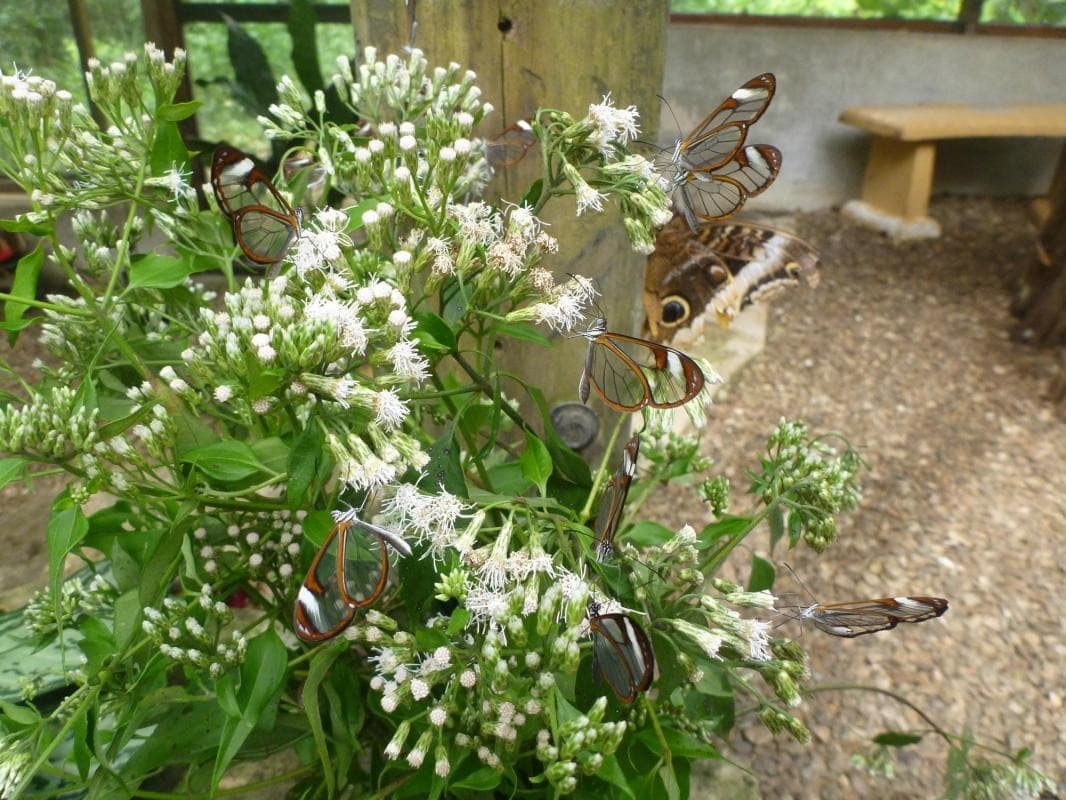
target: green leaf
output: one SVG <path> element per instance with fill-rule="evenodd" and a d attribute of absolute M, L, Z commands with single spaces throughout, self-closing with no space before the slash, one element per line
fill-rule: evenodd
<path fill-rule="evenodd" d="M 488 791 L 493 789 L 501 783 L 502 775 L 494 769 L 486 766 L 478 769 L 472 773 L 450 784 L 450 789 L 467 789 L 477 791 Z"/>
<path fill-rule="evenodd" d="M 470 619 L 470 612 L 465 608 L 460 606 L 455 608 L 450 616 L 446 632 L 448 636 L 452 637 L 456 636 L 465 629 Z"/>
<path fill-rule="evenodd" d="M 238 481 L 256 474 L 262 472 L 265 468 L 252 448 L 244 442 L 230 439 L 217 442 L 188 451 L 181 456 L 181 461 L 192 464 L 210 478 L 225 481 Z"/>
<path fill-rule="evenodd" d="M 38 242 L 34 250 L 22 257 L 17 264 L 14 279 L 9 294 L 17 298 L 33 301 L 36 297 L 39 277 L 43 267 L 44 259 L 44 251 L 42 242 Z M 7 300 L 4 304 L 4 322 L 10 324 L 19 323 L 28 307 L 25 303 L 21 303 L 14 300 Z M 18 337 L 18 330 L 9 330 L 8 338 L 10 344 L 14 345 Z"/>
<path fill-rule="evenodd" d="M 417 324 L 413 334 L 425 348 L 440 350 L 444 352 L 452 352 L 456 349 L 457 341 L 453 332 L 446 322 L 438 315 L 429 311 L 416 313 L 415 317 Z"/>
<path fill-rule="evenodd" d="M 268 471 L 277 474 L 284 474 L 288 464 L 290 453 L 288 445 L 279 437 L 268 437 L 252 443 L 252 449 L 260 461 Z"/>
<path fill-rule="evenodd" d="M 95 617 L 84 617 L 79 624 L 79 629 L 84 637 L 79 646 L 86 658 L 84 669 L 87 675 L 93 676 L 100 672 L 106 660 L 116 653 L 116 647 L 113 635 L 106 625 L 99 619 Z"/>
<path fill-rule="evenodd" d="M 256 39 L 244 31 L 233 18 L 225 14 L 221 15 L 227 27 L 227 47 L 229 59 L 235 75 L 234 97 L 254 115 L 267 115 L 270 105 L 279 101 L 276 87 L 277 81 L 273 76 L 270 64 L 263 49 Z"/>
<path fill-rule="evenodd" d="M 454 440 L 454 425 L 445 430 L 441 435 L 428 449 L 429 460 L 424 472 L 429 478 L 431 485 L 441 486 L 450 493 L 459 497 L 466 498 L 468 494 L 463 471 L 459 455 L 459 449 Z"/>
<path fill-rule="evenodd" d="M 139 594 L 142 606 L 157 605 L 170 584 L 179 563 L 181 547 L 186 538 L 184 533 L 189 516 L 196 508 L 191 505 L 184 505 L 175 516 L 169 529 L 160 535 L 151 551 L 151 555 L 144 559 L 139 586 Z"/>
<path fill-rule="evenodd" d="M 46 534 L 49 566 L 49 586 L 55 606 L 55 612 L 57 620 L 61 617 L 61 604 L 60 585 L 62 581 L 65 558 L 81 541 L 89 530 L 88 521 L 79 507 L 70 500 L 68 492 L 64 491 L 56 500 L 52 508 Z"/>
<path fill-rule="evenodd" d="M 178 259 L 170 256 L 154 253 L 149 253 L 132 261 L 130 268 L 129 281 L 129 288 L 148 289 L 158 289 L 171 288 L 181 285 L 193 271 L 193 262 Z"/>
<path fill-rule="evenodd" d="M 435 650 L 440 647 L 447 647 L 450 643 L 447 636 L 442 632 L 438 630 L 430 628 L 418 628 L 415 632 L 415 640 L 421 650 L 426 651 Z"/>
<path fill-rule="evenodd" d="M 339 655 L 347 650 L 348 644 L 344 641 L 338 641 L 315 653 L 310 662 L 308 674 L 301 696 L 305 712 L 315 741 L 316 749 L 323 767 L 323 773 L 327 788 L 327 796 L 333 797 L 335 789 L 335 779 L 327 745 L 325 731 L 323 727 L 318 695 L 318 688 L 323 679 L 328 675 L 330 667 Z"/>
<path fill-rule="evenodd" d="M 752 558 L 751 569 L 747 587 L 747 591 L 751 592 L 755 592 L 772 589 L 775 578 L 775 570 L 773 564 L 753 553 Z"/>
<path fill-rule="evenodd" d="M 40 237 L 47 236 L 53 231 L 52 226 L 46 223 L 32 222 L 23 215 L 21 218 L 11 220 L 5 219 L 0 219 L 0 230 L 12 233 L 27 233 L 31 235 Z"/>
<path fill-rule="evenodd" d="M 563 477 L 572 484 L 585 489 L 590 488 L 592 484 L 591 472 L 586 461 L 563 441 L 556 432 L 552 422 L 548 405 L 543 393 L 535 386 L 522 384 L 536 405 L 542 420 L 545 441 L 557 470 L 555 478 Z"/>
<path fill-rule="evenodd" d="M 496 326 L 496 330 L 500 334 L 514 339 L 531 342 L 547 348 L 553 347 L 550 339 L 540 332 L 534 325 L 524 322 L 510 323 L 504 322 Z"/>
<path fill-rule="evenodd" d="M 889 731 L 873 737 L 873 742 L 878 745 L 900 748 L 921 742 L 923 737 L 919 735 L 901 732 Z"/>
<path fill-rule="evenodd" d="M 294 509 L 302 506 L 307 492 L 317 472 L 320 460 L 323 456 L 325 441 L 321 428 L 312 420 L 295 440 L 289 453 L 287 472 L 289 477 L 286 494 L 289 506 Z"/>
<path fill-rule="evenodd" d="M 363 225 L 362 217 L 368 211 L 376 208 L 382 201 L 383 197 L 374 196 L 368 198 L 357 204 L 342 209 L 344 213 L 348 216 L 349 221 L 345 228 L 345 233 L 350 233 L 364 226 Z"/>
<path fill-rule="evenodd" d="M 149 162 L 153 175 L 162 176 L 175 169 L 183 170 L 190 160 L 191 156 L 185 145 L 179 128 L 175 121 L 160 121 L 157 127 L 156 133 L 149 156 Z"/>
<path fill-rule="evenodd" d="M 313 95 L 316 90 L 325 90 L 318 58 L 318 50 L 315 33 L 316 17 L 313 4 L 307 0 L 290 0 L 290 8 L 287 25 L 292 42 L 291 56 L 296 73 L 308 94 Z"/>
<path fill-rule="evenodd" d="M 0 712 L 11 722 L 20 727 L 28 727 L 38 724 L 41 720 L 40 715 L 32 705 L 16 704 L 0 700 Z"/>
<path fill-rule="evenodd" d="M 525 435 L 526 441 L 526 448 L 519 460 L 523 476 L 530 481 L 537 485 L 543 495 L 545 491 L 546 483 L 553 471 L 552 460 L 547 448 L 539 438 L 527 431 Z"/>
<path fill-rule="evenodd" d="M 663 544 L 675 535 L 674 531 L 658 523 L 647 520 L 643 520 L 628 528 L 624 538 L 638 547 L 645 547 Z"/>
<path fill-rule="evenodd" d="M 130 644 L 134 635 L 140 628 L 142 608 L 139 589 L 135 588 L 127 591 L 116 599 L 114 606 L 114 612 L 113 627 L 115 643 L 118 649 L 122 650 Z"/>
<path fill-rule="evenodd" d="M 13 481 L 18 480 L 23 480 L 25 476 L 25 469 L 28 463 L 27 459 L 19 457 L 0 459 L 0 490 Z"/>
<path fill-rule="evenodd" d="M 530 186 L 519 202 L 518 206 L 524 206 L 531 209 L 536 207 L 543 192 L 543 188 L 544 184 L 542 179 L 536 179 Z"/>
<path fill-rule="evenodd" d="M 179 122 L 192 116 L 204 103 L 200 100 L 193 100 L 185 102 L 164 104 L 159 105 L 156 109 L 156 118 L 170 122 Z"/>
<path fill-rule="evenodd" d="M 768 517 L 768 522 L 770 534 L 770 553 L 772 554 L 774 548 L 785 534 L 784 523 L 784 513 L 781 505 L 775 505 L 770 511 Z"/>
<path fill-rule="evenodd" d="M 614 754 L 603 757 L 602 767 L 596 772 L 596 777 L 618 788 L 627 796 L 634 799 L 636 796 L 630 787 L 630 779 L 623 770 Z"/>
<path fill-rule="evenodd" d="M 238 718 L 227 716 L 220 739 L 218 752 L 212 776 L 212 788 L 216 791 L 224 773 L 272 702 L 276 700 L 283 687 L 287 664 L 287 655 L 285 646 L 272 628 L 249 641 L 245 660 L 241 666 L 241 685 L 236 698 L 242 715 Z"/>
<path fill-rule="evenodd" d="M 745 533 L 752 527 L 750 518 L 742 516 L 725 516 L 720 519 L 704 527 L 699 534 L 697 549 L 704 549 L 724 538 L 732 538 Z"/>

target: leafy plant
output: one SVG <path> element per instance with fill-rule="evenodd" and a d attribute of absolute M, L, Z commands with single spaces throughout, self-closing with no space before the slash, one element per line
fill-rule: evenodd
<path fill-rule="evenodd" d="M 351 204 L 309 214 L 276 274 L 238 282 L 229 221 L 216 208 L 200 208 L 187 169 L 190 157 L 175 125 L 197 107 L 173 102 L 185 54 L 168 63 L 151 44 L 143 56 L 90 68 L 89 84 L 108 125 L 101 129 L 51 81 L 19 74 L 0 77 L 0 167 L 29 194 L 34 211 L 3 226 L 42 237 L 42 245 L 21 260 L 2 324 L 13 343 L 32 325 L 53 358 L 0 409 L 0 475 L 7 482 L 61 469 L 71 480 L 55 501 L 48 527 L 49 585 L 22 614 L 26 642 L 6 646 L 45 645 L 60 661 L 26 662 L 18 701 L 0 700 L 0 795 L 75 794 L 91 798 L 213 795 L 233 764 L 285 751 L 294 767 L 243 789 L 289 781 L 298 797 L 687 796 L 692 762 L 715 757 L 744 697 L 771 731 L 810 738 L 794 712 L 807 671 L 802 650 L 755 616 L 773 605 L 769 564 L 757 565 L 747 589 L 715 576 L 724 561 L 764 519 L 819 548 L 829 544 L 831 518 L 856 500 L 858 456 L 830 452 L 801 425 L 782 421 L 755 478 L 755 511 L 726 516 L 727 485 L 712 477 L 698 487 L 717 520 L 674 531 L 637 516 L 655 486 L 705 473 L 695 440 L 671 434 L 657 415 L 647 414 L 640 474 L 618 539 L 620 558 L 603 564 L 593 557 L 589 523 L 612 465 L 622 420 L 614 427 L 603 463 L 593 470 L 555 435 L 537 385 L 494 364 L 497 340 L 548 341 L 534 326 L 573 331 L 595 291 L 580 275 L 559 283 L 545 265 L 559 246 L 535 216 L 545 203 L 573 194 L 578 215 L 618 202 L 632 246 L 646 252 L 670 208 L 654 166 L 628 149 L 638 117 L 603 100 L 580 119 L 545 108 L 533 120 L 545 171 L 522 205 L 493 207 L 476 199 L 489 175 L 484 146 L 471 131 L 492 108 L 480 101 L 473 73 L 428 66 L 421 53 L 341 62 L 330 84 L 356 124 L 328 116 L 325 92 L 315 91 L 308 109 L 291 79 L 281 79 L 266 136 L 314 156 L 321 174 L 278 178 L 295 199 L 339 191 Z M 293 606 L 312 559 L 333 526 L 329 512 L 365 502 L 374 522 L 410 540 L 414 554 L 393 559 L 391 586 L 336 639 L 307 647 L 292 634 Z M 590 603 L 602 614 L 625 610 L 649 635 L 659 670 L 651 691 L 622 706 L 597 678 L 587 631 Z M 72 294 L 36 299 L 36 278 L 46 257 L 66 275 Z M 63 581 L 63 562 L 69 554 L 83 558 L 88 573 Z M 515 409 L 514 393 L 529 395 L 541 419 L 527 420 Z M 77 246 L 60 244 L 56 225 L 71 220 Z M 89 516 L 84 503 L 101 492 L 115 499 Z M 220 294 L 195 282 L 206 271 L 220 275 Z M 165 241 L 149 251 L 140 242 L 150 228 Z"/>

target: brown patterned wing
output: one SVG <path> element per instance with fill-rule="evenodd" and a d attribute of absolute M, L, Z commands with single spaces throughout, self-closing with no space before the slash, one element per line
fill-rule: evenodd
<path fill-rule="evenodd" d="M 812 286 L 817 285 L 819 256 L 815 248 L 801 239 L 778 229 L 746 222 L 722 222 L 703 224 L 694 236 L 678 217 L 660 233 L 655 252 L 649 257 L 644 299 L 649 331 L 656 338 L 667 342 L 678 328 L 690 325 L 711 311 L 722 326 L 728 326 L 742 308 L 754 302 L 767 299 L 777 293 L 802 281 Z M 684 247 L 679 247 L 676 239 L 687 236 Z"/>

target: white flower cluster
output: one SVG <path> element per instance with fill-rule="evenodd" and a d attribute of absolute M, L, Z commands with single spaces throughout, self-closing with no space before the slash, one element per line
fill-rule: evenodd
<path fill-rule="evenodd" d="M 546 765 L 544 774 L 559 794 L 570 794 L 577 788 L 579 775 L 596 773 L 603 765 L 604 758 L 613 754 L 621 743 L 628 726 L 626 721 L 603 722 L 607 702 L 605 697 L 600 697 L 586 714 L 567 721 L 555 728 L 555 734 L 547 728 L 541 729 L 537 734 L 536 758 Z"/>
<path fill-rule="evenodd" d="M 205 669 L 213 680 L 219 679 L 230 668 L 243 662 L 247 649 L 247 640 L 239 630 L 232 630 L 227 642 L 222 634 L 223 626 L 232 619 L 232 612 L 224 602 L 212 599 L 211 586 L 204 583 L 198 598 L 192 603 L 176 597 L 164 598 L 162 610 L 149 606 L 144 608 L 143 630 L 158 646 L 161 654 L 177 662 Z"/>
<path fill-rule="evenodd" d="M 58 620 L 56 613 L 57 604 L 53 602 L 51 591 L 47 588 L 36 593 L 25 606 L 24 615 L 28 628 L 36 637 L 44 637 L 56 633 L 60 624 L 66 627 L 72 626 L 85 616 L 93 616 L 113 602 L 117 594 L 115 588 L 102 575 L 96 574 L 86 581 L 74 575 L 60 586 L 59 613 Z"/>
<path fill-rule="evenodd" d="M 303 510 L 291 511 L 285 509 L 267 512 L 220 513 L 193 531 L 194 549 L 204 572 L 212 579 L 219 574 L 250 574 L 259 579 L 265 579 L 275 586 L 290 588 L 295 580 L 302 578 L 300 554 L 303 524 L 308 512 Z"/>
<path fill-rule="evenodd" d="M 0 407 L 0 450 L 12 453 L 25 453 L 41 456 L 48 460 L 62 461 L 91 450 L 96 442 L 96 423 L 98 408 L 89 409 L 75 390 L 68 386 L 57 386 L 33 395 L 29 403 L 21 406 L 12 405 Z"/>

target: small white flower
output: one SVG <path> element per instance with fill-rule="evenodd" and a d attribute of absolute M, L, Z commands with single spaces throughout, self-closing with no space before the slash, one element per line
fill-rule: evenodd
<path fill-rule="evenodd" d="M 603 208 L 603 203 L 607 196 L 592 187 L 585 180 L 579 180 L 574 186 L 577 203 L 577 208 L 576 212 L 577 216 L 581 216 L 586 210 L 591 209 L 597 212 L 602 212 Z"/>

